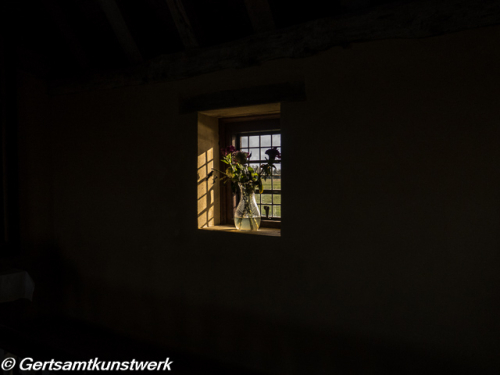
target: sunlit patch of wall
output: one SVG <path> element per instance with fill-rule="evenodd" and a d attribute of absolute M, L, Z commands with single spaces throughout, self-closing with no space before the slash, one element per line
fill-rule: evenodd
<path fill-rule="evenodd" d="M 219 183 L 214 179 L 213 175 L 209 177 L 210 172 L 215 168 L 219 169 L 218 154 L 218 119 L 200 114 L 198 118 L 198 157 L 197 164 L 198 172 L 197 203 L 198 228 L 202 228 L 216 225 L 220 223 L 219 188 Z"/>

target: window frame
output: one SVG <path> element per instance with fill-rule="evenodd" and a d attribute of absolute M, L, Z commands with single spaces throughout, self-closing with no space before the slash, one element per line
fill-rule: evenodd
<path fill-rule="evenodd" d="M 245 117 L 239 117 L 223 118 L 219 119 L 219 158 L 222 159 L 221 149 L 231 145 L 237 147 L 239 142 L 238 139 L 239 134 L 246 133 L 255 133 L 278 132 L 281 134 L 280 114 L 273 114 L 271 115 L 265 115 Z M 223 225 L 230 225 L 234 224 L 234 212 L 237 202 L 237 195 L 232 193 L 230 183 L 220 185 L 220 223 Z M 261 227 L 281 228 L 282 217 L 278 219 L 268 218 L 270 219 L 261 218 Z"/>

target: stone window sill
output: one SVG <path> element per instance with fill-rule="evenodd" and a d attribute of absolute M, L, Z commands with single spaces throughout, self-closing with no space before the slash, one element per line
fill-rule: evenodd
<path fill-rule="evenodd" d="M 270 228 L 266 227 L 262 228 L 262 227 L 257 231 L 241 231 L 237 230 L 234 226 L 228 225 L 216 225 L 209 227 L 201 228 L 201 230 L 210 231 L 229 232 L 234 233 L 238 233 L 256 235 L 272 236 L 277 237 L 281 237 L 281 228 Z"/>

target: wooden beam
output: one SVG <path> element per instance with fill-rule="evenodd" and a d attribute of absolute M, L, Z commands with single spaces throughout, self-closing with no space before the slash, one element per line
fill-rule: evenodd
<path fill-rule="evenodd" d="M 98 1 L 110 24 L 123 50 L 132 64 L 137 64 L 143 62 L 142 56 L 131 34 L 119 8 L 115 0 L 98 0 Z"/>
<path fill-rule="evenodd" d="M 77 82 L 59 83 L 57 92 L 71 92 L 101 88 L 113 88 L 122 86 L 180 79 L 228 68 L 242 68 L 260 64 L 266 61 L 283 58 L 297 58 L 309 56 L 335 46 L 344 46 L 351 43 L 387 39 L 400 39 L 423 38 L 470 29 L 500 24 L 500 2 L 496 0 L 477 0 L 473 2 L 466 0 L 445 0 L 438 2 L 432 0 L 416 1 L 387 5 L 372 9 L 368 12 L 347 15 L 342 18 L 330 18 L 317 20 L 283 30 L 253 35 L 244 39 L 218 46 L 162 56 L 137 69 L 94 77 Z"/>
<path fill-rule="evenodd" d="M 370 6 L 371 0 L 340 0 L 339 5 L 343 8 L 349 11 L 357 10 L 363 8 Z"/>
<path fill-rule="evenodd" d="M 273 17 L 270 6 L 268 0 L 245 0 L 245 4 L 249 15 L 254 32 L 256 33 L 268 31 L 275 29 L 275 25 Z"/>
<path fill-rule="evenodd" d="M 217 110 L 223 108 L 232 108 L 260 105 L 268 103 L 274 103 L 298 101 L 302 101 L 306 99 L 305 86 L 303 82 L 290 82 L 286 83 L 258 86 L 241 89 L 224 91 L 201 95 L 180 100 L 179 113 L 183 114 L 194 113 L 201 111 Z"/>
<path fill-rule="evenodd" d="M 166 0 L 166 1 L 182 42 L 186 48 L 193 48 L 198 47 L 198 43 L 195 34 L 188 17 L 183 4 L 182 0 Z"/>
<path fill-rule="evenodd" d="M 51 18 L 55 22 L 67 44 L 76 61 L 80 66 L 82 68 L 86 70 L 89 66 L 89 60 L 85 51 L 83 47 L 79 41 L 70 24 L 63 10 L 59 6 L 56 1 L 52 0 L 43 0 L 44 7 L 46 8 L 49 13 Z"/>

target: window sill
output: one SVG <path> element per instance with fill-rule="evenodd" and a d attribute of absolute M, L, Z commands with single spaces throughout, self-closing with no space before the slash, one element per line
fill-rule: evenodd
<path fill-rule="evenodd" d="M 264 218 L 262 218 L 261 223 L 261 228 L 265 227 L 268 228 L 273 228 L 280 229 L 281 227 L 281 221 L 277 220 L 273 220 Z"/>
<path fill-rule="evenodd" d="M 275 228 L 262 227 L 257 231 L 241 231 L 237 230 L 234 226 L 230 225 L 217 225 L 215 226 L 201 228 L 201 230 L 210 231 L 229 232 L 234 233 L 238 233 L 256 235 L 260 235 L 277 237 L 281 237 L 281 229 Z"/>

